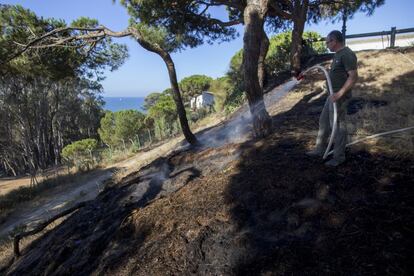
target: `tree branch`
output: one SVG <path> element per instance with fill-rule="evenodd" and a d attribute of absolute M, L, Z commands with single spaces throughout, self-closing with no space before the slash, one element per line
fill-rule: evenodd
<path fill-rule="evenodd" d="M 292 11 L 289 12 L 287 11 L 282 10 L 275 1 L 271 1 L 269 4 L 273 10 L 274 14 L 279 16 L 284 19 L 289 20 L 293 19 Z M 272 13 L 271 11 L 270 13 Z"/>
<path fill-rule="evenodd" d="M 204 10 L 201 11 L 198 15 L 198 16 L 202 16 L 210 7 L 212 5 L 210 5 L 206 3 L 202 3 L 205 4 L 206 8 L 205 6 Z"/>
<path fill-rule="evenodd" d="M 240 19 L 236 20 L 228 21 L 229 22 L 224 22 L 218 19 L 212 18 L 207 20 L 210 22 L 210 23 L 219 25 L 223 27 L 227 27 L 232 26 L 239 24 L 243 23 L 242 22 Z"/>
<path fill-rule="evenodd" d="M 237 9 L 241 11 L 245 10 L 244 9 L 243 1 L 232 1 L 218 0 L 214 1 L 214 0 L 210 2 L 216 6 L 224 5 L 228 7 L 232 7 Z"/>
<path fill-rule="evenodd" d="M 65 44 L 75 41 L 86 40 L 92 40 L 86 43 L 93 43 L 107 36 L 116 37 L 123 37 L 128 36 L 132 34 L 130 28 L 123 31 L 115 32 L 104 26 L 100 26 L 98 27 L 91 28 L 83 27 L 70 27 L 58 28 L 51 31 L 39 37 L 34 39 L 27 44 L 19 43 L 23 48 L 14 53 L 11 57 L 0 63 L 0 65 L 9 62 L 31 48 L 45 48 L 57 46 L 69 46 Z M 92 32 L 85 34 L 71 36 L 64 38 L 57 38 L 53 36 L 66 31 L 81 31 Z M 41 43 L 49 39 L 56 40 L 55 42 L 41 45 Z"/>
<path fill-rule="evenodd" d="M 77 48 L 79 48 L 83 47 L 87 45 L 87 43 L 82 44 L 77 46 L 66 45 L 50 44 L 46 45 L 32 46 L 29 48 L 34 49 L 41 49 L 57 47 Z M 27 45 L 13 41 L 13 43 L 21 47 L 25 47 Z"/>

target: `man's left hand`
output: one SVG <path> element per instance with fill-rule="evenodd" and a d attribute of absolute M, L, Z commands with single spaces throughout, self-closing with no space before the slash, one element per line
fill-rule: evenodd
<path fill-rule="evenodd" d="M 342 93 L 338 92 L 330 96 L 330 100 L 333 102 L 337 102 L 342 96 Z"/>

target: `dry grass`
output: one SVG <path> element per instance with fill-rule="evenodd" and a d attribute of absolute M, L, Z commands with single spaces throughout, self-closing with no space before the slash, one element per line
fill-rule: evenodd
<path fill-rule="evenodd" d="M 225 116 L 223 113 L 217 112 L 219 113 L 212 113 L 196 122 L 193 126 L 192 124 L 192 129 L 196 132 L 200 131 L 205 128 L 210 127 L 219 123 L 224 120 L 225 120 Z"/>
<path fill-rule="evenodd" d="M 364 107 L 356 113 L 348 116 L 351 140 L 360 139 L 367 136 L 382 132 L 414 126 L 414 100 L 413 96 L 414 88 L 414 65 L 409 62 L 406 57 L 414 61 L 414 48 L 399 51 L 405 54 L 404 56 L 395 50 L 371 51 L 365 51 L 358 53 L 358 58 L 360 62 L 359 70 L 360 80 L 353 92 L 354 97 L 373 102 L 385 102 L 384 106 L 373 106 L 368 105 Z M 380 137 L 374 140 L 368 140 L 362 143 L 359 147 L 373 152 L 380 151 L 398 155 L 414 155 L 414 130 Z"/>

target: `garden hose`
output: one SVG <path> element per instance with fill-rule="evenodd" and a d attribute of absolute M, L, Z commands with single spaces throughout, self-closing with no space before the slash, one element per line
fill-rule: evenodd
<path fill-rule="evenodd" d="M 401 132 L 409 130 L 414 129 L 414 126 L 409 127 L 400 129 L 393 130 L 385 132 L 379 133 L 362 138 L 354 141 L 350 143 L 346 144 L 346 147 L 353 145 L 362 141 L 374 138 L 385 135 Z M 328 153 L 328 155 L 329 155 L 333 153 L 333 150 Z"/>
<path fill-rule="evenodd" d="M 333 118 L 332 129 L 327 148 L 326 149 L 323 156 L 323 159 L 326 159 L 330 152 L 336 132 L 337 128 L 337 105 L 334 101 L 333 104 Z M 327 71 L 323 66 L 319 65 L 315 65 L 305 70 L 302 74 L 303 75 L 312 70 L 317 69 L 322 70 L 325 75 L 327 81 L 329 94 L 331 96 L 334 94 L 333 91 L 331 80 Z M 331 100 L 328 97 L 327 101 Z"/>

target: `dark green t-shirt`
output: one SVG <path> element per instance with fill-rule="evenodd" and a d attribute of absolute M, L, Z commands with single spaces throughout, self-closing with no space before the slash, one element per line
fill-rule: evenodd
<path fill-rule="evenodd" d="M 357 58 L 355 54 L 352 50 L 347 47 L 345 47 L 339 51 L 334 54 L 333 60 L 331 64 L 331 68 L 329 74 L 331 79 L 332 85 L 334 92 L 340 90 L 345 83 L 348 77 L 348 71 L 357 69 Z M 351 97 L 351 91 L 346 92 L 346 98 Z"/>

